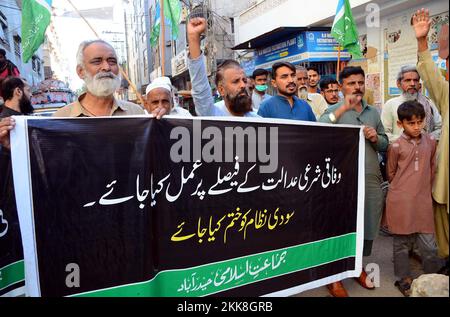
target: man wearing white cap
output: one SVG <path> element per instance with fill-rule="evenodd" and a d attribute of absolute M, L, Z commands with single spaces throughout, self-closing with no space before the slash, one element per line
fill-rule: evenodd
<path fill-rule="evenodd" d="M 176 104 L 174 99 L 173 90 L 174 90 L 170 80 L 168 77 L 160 77 L 155 79 L 152 83 L 147 86 L 146 91 L 146 109 L 151 113 L 153 113 L 155 109 L 161 107 L 166 109 L 166 113 L 172 115 L 188 117 L 192 116 L 189 112 Z"/>

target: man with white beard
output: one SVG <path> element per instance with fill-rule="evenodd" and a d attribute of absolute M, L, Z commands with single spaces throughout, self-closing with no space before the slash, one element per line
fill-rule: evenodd
<path fill-rule="evenodd" d="M 116 90 L 120 87 L 121 80 L 117 58 L 114 48 L 108 43 L 102 40 L 83 41 L 80 45 L 77 54 L 77 73 L 80 78 L 84 80 L 86 87 L 86 92 L 79 97 L 77 101 L 58 110 L 53 116 L 56 117 L 93 117 L 120 116 L 141 115 L 146 113 L 143 108 L 135 104 L 128 102 L 115 99 L 114 94 Z M 166 110 L 158 108 L 153 114 L 157 117 L 164 115 Z"/>
<path fill-rule="evenodd" d="M 420 93 L 421 84 L 420 83 L 420 77 L 416 67 L 412 65 L 401 66 L 401 68 L 397 78 L 397 86 L 403 92 L 400 96 L 389 100 L 384 106 L 382 110 L 381 117 L 385 130 L 387 136 L 388 136 L 390 144 L 397 140 L 401 135 L 403 131 L 401 127 L 397 125 L 398 118 L 397 111 L 400 105 L 407 101 L 418 101 L 424 107 L 426 115 L 425 122 L 425 131 L 433 136 L 436 140 L 440 139 L 442 120 L 438 110 L 432 101 Z"/>
<path fill-rule="evenodd" d="M 311 107 L 317 119 L 319 119 L 326 110 L 327 110 L 328 106 L 327 102 L 321 94 L 308 92 L 308 83 L 309 79 L 308 75 L 308 71 L 305 67 L 301 66 L 296 66 L 296 72 L 298 87 L 298 94 L 297 94 L 299 98 L 306 101 Z"/>

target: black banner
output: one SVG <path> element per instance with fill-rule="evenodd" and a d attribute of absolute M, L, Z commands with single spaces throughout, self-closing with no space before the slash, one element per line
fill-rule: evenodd
<path fill-rule="evenodd" d="M 350 276 L 358 276 L 361 269 L 361 203 L 358 199 L 360 171 L 360 129 L 352 127 L 333 127 L 319 124 L 304 125 L 288 121 L 229 121 L 189 119 L 114 118 L 94 119 L 35 119 L 25 118 L 17 123 L 18 134 L 12 139 L 16 159 L 22 154 L 30 160 L 14 160 L 15 171 L 29 166 L 29 182 L 24 178 L 18 196 L 33 203 L 20 205 L 19 211 L 25 250 L 32 250 L 33 257 L 26 258 L 27 284 L 31 296 L 235 296 L 288 295 Z"/>
<path fill-rule="evenodd" d="M 19 222 L 16 206 L 14 191 L 10 152 L 0 146 L 0 296 L 14 296 L 24 294 L 23 287 L 25 283 L 24 270 L 24 259 L 21 240 Z"/>

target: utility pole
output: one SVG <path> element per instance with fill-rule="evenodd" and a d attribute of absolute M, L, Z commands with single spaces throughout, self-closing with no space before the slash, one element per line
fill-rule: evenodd
<path fill-rule="evenodd" d="M 208 55 L 208 63 L 211 76 L 212 75 L 216 72 L 216 59 L 214 47 L 215 38 L 215 34 L 213 16 L 211 13 L 212 11 L 211 0 L 206 0 L 206 14 L 205 18 L 207 19 L 207 41 L 205 45 L 207 49 Z"/>
<path fill-rule="evenodd" d="M 160 12 L 161 19 L 160 17 L 161 29 L 161 37 L 160 35 L 161 41 L 161 76 L 165 76 L 165 25 L 164 6 L 164 0 L 161 0 L 160 2 L 161 14 Z"/>

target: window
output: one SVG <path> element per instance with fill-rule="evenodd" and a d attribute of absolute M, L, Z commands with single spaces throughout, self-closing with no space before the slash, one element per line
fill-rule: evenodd
<path fill-rule="evenodd" d="M 13 35 L 14 43 L 14 50 L 15 54 L 19 57 L 21 57 L 21 39 L 19 35 L 15 35 L 14 37 Z"/>
<path fill-rule="evenodd" d="M 8 25 L 6 16 L 0 11 L 0 44 L 2 44 L 8 47 L 9 47 L 8 30 Z"/>
<path fill-rule="evenodd" d="M 41 62 L 40 58 L 34 55 L 32 58 L 32 67 L 33 71 L 34 71 L 40 75 L 41 73 Z"/>

